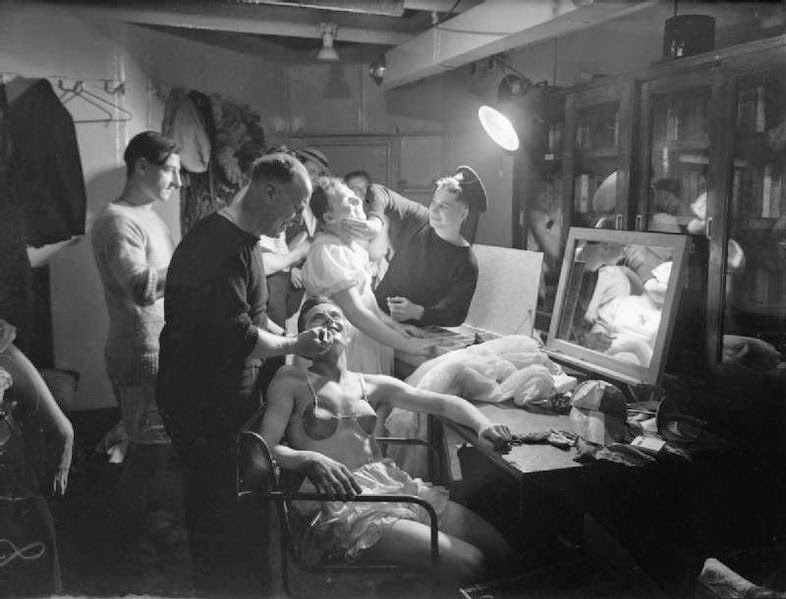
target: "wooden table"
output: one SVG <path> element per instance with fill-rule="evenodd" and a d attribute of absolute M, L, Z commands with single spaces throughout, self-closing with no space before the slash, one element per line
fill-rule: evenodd
<path fill-rule="evenodd" d="M 562 450 L 547 444 L 527 444 L 513 447 L 509 454 L 502 455 L 478 445 L 475 433 L 448 420 L 434 417 L 431 424 L 436 435 L 443 426 L 447 437 L 459 438 L 466 443 L 457 453 L 461 468 L 463 492 L 466 504 L 502 531 L 513 547 L 529 557 L 549 554 L 540 547 L 554 547 L 554 538 L 567 539 L 579 546 L 584 544 L 583 525 L 587 515 L 611 534 L 645 572 L 670 592 L 679 592 L 692 582 L 706 552 L 727 544 L 730 535 L 739 535 L 750 523 L 739 520 L 755 510 L 740 516 L 737 506 L 750 503 L 743 488 L 729 488 L 720 474 L 746 471 L 745 453 L 728 444 L 713 451 L 704 450 L 694 455 L 692 461 L 662 460 L 644 467 L 632 467 L 606 461 L 576 462 L 577 449 Z M 521 434 L 553 429 L 571 431 L 569 416 L 528 412 L 506 401 L 501 404 L 475 404 L 493 422 L 508 425 L 513 433 Z"/>

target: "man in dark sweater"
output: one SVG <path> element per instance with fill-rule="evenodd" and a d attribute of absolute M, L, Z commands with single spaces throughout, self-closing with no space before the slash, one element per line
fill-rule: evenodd
<path fill-rule="evenodd" d="M 451 176 L 437 180 L 429 209 L 379 185 L 370 185 L 366 199 L 368 217 L 375 216 L 387 224 L 389 241 L 393 252 L 387 271 L 375 290 L 378 306 L 396 320 L 423 326 L 430 325 L 457 326 L 464 322 L 476 287 L 478 275 L 478 263 L 471 246 L 461 235 L 461 227 L 469 212 L 467 200 L 458 181 Z"/>
<path fill-rule="evenodd" d="M 233 442 L 242 425 L 259 408 L 267 382 L 257 375 L 265 358 L 287 354 L 314 355 L 328 347 L 315 329 L 288 339 L 266 331 L 266 279 L 258 240 L 260 235 L 277 236 L 300 214 L 312 191 L 306 169 L 292 156 L 272 153 L 255 163 L 249 188 L 244 197 L 197 223 L 176 248 L 169 267 L 165 291 L 165 325 L 161 334 L 157 400 L 167 431 L 184 465 L 184 500 L 196 591 L 210 595 L 245 594 L 261 591 L 266 582 L 260 554 L 264 549 L 265 532 L 253 524 L 260 521 L 259 514 L 245 515 L 235 497 Z"/>

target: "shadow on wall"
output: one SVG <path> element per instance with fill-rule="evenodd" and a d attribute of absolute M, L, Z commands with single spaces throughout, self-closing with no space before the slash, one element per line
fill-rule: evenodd
<path fill-rule="evenodd" d="M 53 331 L 56 367 L 80 372 L 80 383 L 74 403 L 74 409 L 88 409 L 115 406 L 114 395 L 105 373 L 104 358 L 104 345 L 108 327 L 108 319 L 101 280 L 96 267 L 90 240 L 90 232 L 93 223 L 105 206 L 117 197 L 125 181 L 125 167 L 116 167 L 98 172 L 86 181 L 88 201 L 87 212 L 87 235 L 58 254 L 52 262 L 50 270 L 51 283 Z"/>

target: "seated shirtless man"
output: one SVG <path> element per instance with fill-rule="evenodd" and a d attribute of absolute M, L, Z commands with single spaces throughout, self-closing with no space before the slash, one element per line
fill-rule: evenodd
<path fill-rule="evenodd" d="M 341 309 L 326 296 L 310 299 L 303 305 L 299 322 L 300 330 L 320 327 L 328 340 L 328 349 L 314 359 L 308 370 L 286 365 L 280 370 L 268 389 L 266 411 L 259 431 L 272 448 L 273 456 L 282 468 L 302 472 L 308 477 L 304 484 L 307 489 L 325 493 L 337 501 L 323 504 L 304 502 L 303 511 L 315 515 L 308 526 L 306 538 L 321 552 L 352 561 L 395 563 L 415 568 L 429 566 L 430 537 L 428 518 L 422 509 L 412 504 L 341 502 L 360 493 L 389 493 L 417 495 L 431 502 L 439 516 L 440 569 L 443 581 L 476 580 L 489 574 L 489 563 L 500 568 L 509 560 L 509 547 L 500 534 L 489 524 L 465 508 L 449 500 L 447 490 L 410 477 L 390 460 L 382 458 L 375 440 L 376 408 L 383 403 L 415 411 L 444 415 L 477 431 L 480 443 L 499 448 L 512 438 L 507 426 L 493 424 L 471 404 L 458 397 L 417 389 L 389 376 L 356 373 L 346 370 L 344 353 L 347 325 Z"/>

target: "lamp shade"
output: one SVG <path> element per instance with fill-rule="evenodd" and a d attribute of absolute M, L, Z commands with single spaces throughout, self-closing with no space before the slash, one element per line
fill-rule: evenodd
<path fill-rule="evenodd" d="M 323 46 L 318 52 L 317 56 L 317 60 L 321 61 L 330 62 L 334 62 L 339 61 L 339 55 L 335 49 L 332 45 L 330 46 Z"/>
<path fill-rule="evenodd" d="M 520 147 L 518 135 L 509 118 L 497 110 L 487 105 L 482 105 L 478 111 L 478 116 L 482 126 L 488 135 L 502 148 L 510 152 L 515 152 Z"/>
<path fill-rule="evenodd" d="M 339 60 L 339 56 L 333 45 L 334 39 L 336 35 L 337 27 L 334 23 L 321 23 L 320 26 L 322 40 L 323 44 L 317 55 L 317 60 L 329 62 L 334 62 Z"/>

